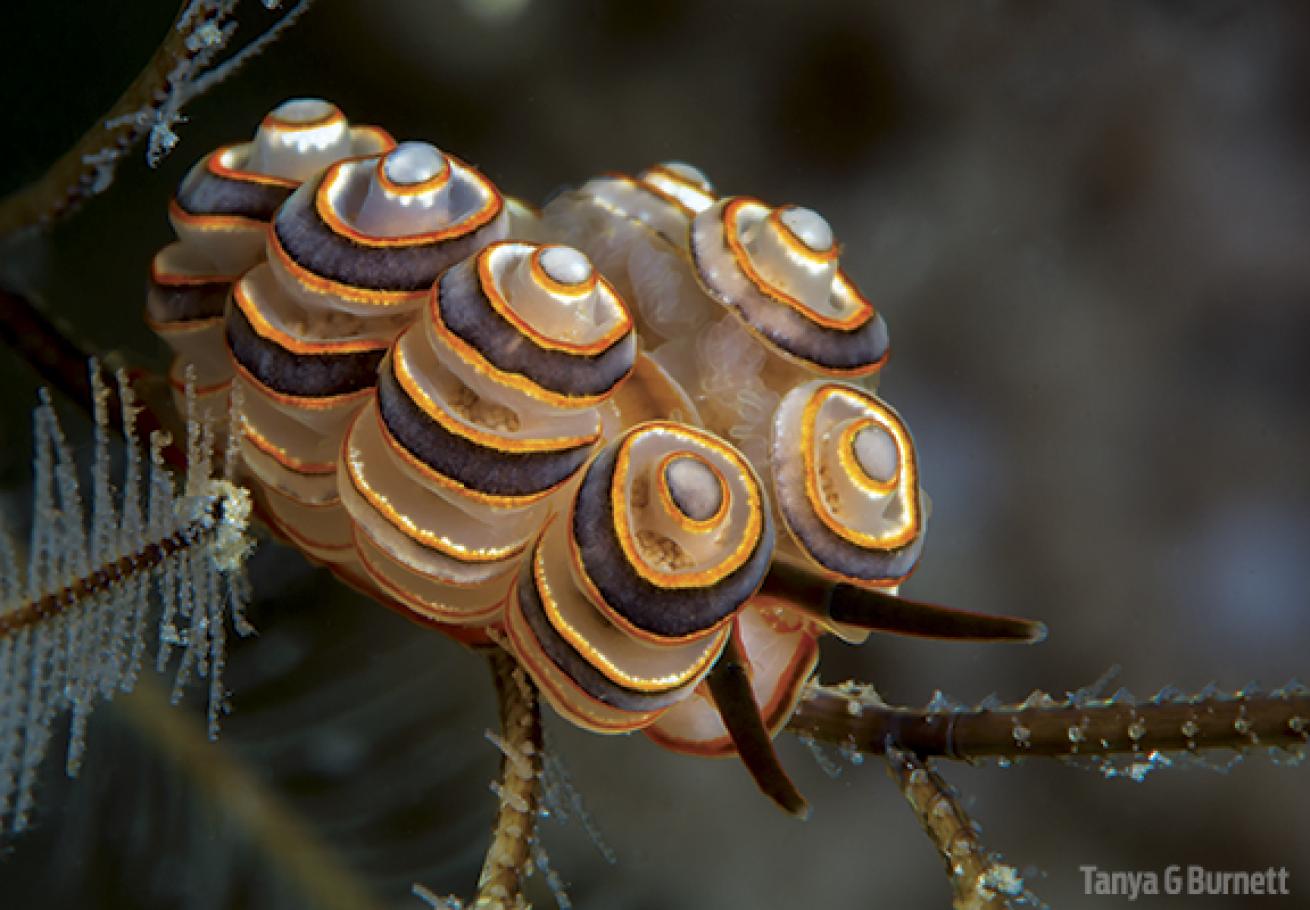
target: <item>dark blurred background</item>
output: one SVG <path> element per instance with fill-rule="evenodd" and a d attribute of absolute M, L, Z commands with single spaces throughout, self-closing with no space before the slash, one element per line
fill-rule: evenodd
<path fill-rule="evenodd" d="M 702 166 L 721 191 L 808 205 L 826 214 L 844 245 L 844 268 L 885 312 L 895 351 L 881 388 L 913 428 L 934 509 L 925 559 L 906 593 L 961 606 L 1040 617 L 1052 630 L 1045 645 L 1014 649 L 875 639 L 862 648 L 826 648 L 822 677 L 873 681 L 889 701 L 922 705 L 938 688 L 963 701 L 1077 689 L 1119 664 L 1121 684 L 1144 696 L 1169 683 L 1189 690 L 1310 676 L 1310 392 L 1310 10 L 1300 3 L 754 3 L 320 2 L 286 38 L 234 79 L 188 107 L 177 150 L 154 172 L 134 154 L 112 189 L 41 242 L 8 248 L 0 276 L 36 295 L 94 347 L 162 368 L 166 354 L 140 320 L 148 258 L 170 238 L 165 203 L 189 164 L 213 146 L 247 138 L 265 111 L 291 95 L 320 95 L 403 138 L 426 138 L 476 164 L 510 193 L 535 201 L 595 174 L 677 157 Z M 260 638 L 235 645 L 229 677 L 234 709 L 219 745 L 177 761 L 141 718 L 153 703 L 123 699 L 96 715 L 87 770 L 71 785 L 49 761 L 37 827 L 0 857 L 0 905 L 19 907 L 311 907 L 316 868 L 297 862 L 292 839 L 258 840 L 238 819 L 250 801 L 274 808 L 328 853 L 331 868 L 376 907 L 421 907 L 409 884 L 471 894 L 492 812 L 494 701 L 483 661 L 355 596 L 271 543 L 252 564 Z M 780 816 L 735 764 L 673 757 L 640 738 L 602 739 L 554 724 L 553 741 L 619 862 L 608 866 L 578 824 L 545 824 L 546 843 L 579 908 L 947 906 L 942 866 L 876 761 L 829 778 L 792 738 L 780 748 L 815 810 L 804 825 Z M 1136 785 L 1047 761 L 1009 769 L 944 766 L 984 826 L 984 835 L 1054 907 L 1113 906 L 1124 899 L 1084 897 L 1080 865 L 1158 871 L 1170 863 L 1233 870 L 1288 866 L 1294 898 L 1196 898 L 1207 909 L 1310 906 L 1310 776 L 1255 755 L 1229 774 L 1169 770 Z M 31 179 L 114 101 L 167 29 L 174 5 L 10 3 L 2 45 L 5 128 L 0 189 Z M 1 351 L 0 479 L 10 515 L 24 511 L 33 373 Z M 239 793 L 211 787 L 214 766 L 235 770 Z M 1139 907 L 1191 907 L 1189 898 L 1141 898 Z M 199 735 L 201 718 L 173 711 L 184 734 Z M 254 3 L 245 36 L 270 17 Z"/>

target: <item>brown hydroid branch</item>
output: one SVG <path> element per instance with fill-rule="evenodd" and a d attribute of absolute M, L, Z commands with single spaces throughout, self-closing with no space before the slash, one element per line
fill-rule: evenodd
<path fill-rule="evenodd" d="M 96 406 L 92 380 L 86 366 L 94 354 L 69 336 L 25 297 L 0 287 L 0 338 L 48 384 L 72 400 L 88 414 L 94 413 Z M 151 402 L 167 400 L 164 380 L 138 368 L 125 371 L 137 405 L 135 424 L 141 438 L 149 439 L 157 429 L 167 432 L 172 440 L 186 437 L 180 431 L 181 424 L 170 416 L 166 421 L 162 415 L 171 414 L 171 407 L 152 406 Z M 108 368 L 102 365 L 99 370 L 100 382 L 108 391 L 107 409 L 111 427 L 121 434 L 123 430 L 122 411 L 117 384 Z M 161 450 L 165 463 L 180 471 L 186 467 L 186 454 L 176 442 L 170 442 Z"/>
<path fill-rule="evenodd" d="M 1196 696 L 1168 695 L 1139 703 L 1126 698 L 1056 701 L 1040 693 L 1021 704 L 957 709 L 925 710 L 888 706 L 869 688 L 847 684 L 839 687 L 815 686 L 790 721 L 789 728 L 799 735 L 872 753 L 881 753 L 888 742 L 924 757 L 932 756 L 952 759 L 1017 758 L 1031 755 L 1060 757 L 1125 755 L 1149 757 L 1152 753 L 1193 752 L 1224 749 L 1242 751 L 1257 747 L 1273 747 L 1299 753 L 1305 749 L 1310 729 L 1310 690 L 1296 683 L 1270 693 L 1204 693 Z"/>
<path fill-rule="evenodd" d="M 498 697 L 501 733 L 494 741 L 502 751 L 501 774 L 497 788 L 499 807 L 472 908 L 514 908 L 524 904 L 521 896 L 522 878 L 531 868 L 531 852 L 540 799 L 543 735 L 537 695 L 530 681 L 511 656 L 498 648 L 488 655 Z"/>
<path fill-rule="evenodd" d="M 96 409 L 94 386 L 86 366 L 97 354 L 73 339 L 27 298 L 0 286 L 0 338 L 51 387 L 70 399 L 90 416 Z M 175 413 L 169 388 L 164 377 L 140 367 L 128 367 L 122 371 L 132 392 L 136 431 L 141 438 L 152 438 L 156 430 L 162 430 L 166 441 L 160 451 L 164 462 L 178 474 L 185 474 L 189 458 L 177 440 L 186 438 L 185 428 Z M 119 386 L 103 363 L 111 356 L 99 359 L 98 374 L 106 396 L 106 407 L 110 425 L 122 435 L 124 430 Z M 349 586 L 411 620 L 427 626 L 413 612 L 391 600 L 382 592 L 333 567 L 334 574 Z M 265 506 L 256 498 L 252 517 L 276 534 L 276 523 L 268 519 Z M 453 627 L 436 627 L 447 635 Z"/>
<path fill-rule="evenodd" d="M 37 599 L 0 614 L 0 639 L 22 630 L 54 618 L 64 611 L 83 605 L 90 599 L 135 579 L 150 575 L 169 558 L 188 548 L 204 549 L 212 543 L 222 520 L 221 508 L 217 503 L 209 516 L 193 520 L 171 535 L 141 546 L 132 553 L 101 565 L 56 591 L 47 593 Z"/>
<path fill-rule="evenodd" d="M 234 0 L 186 0 L 150 60 L 112 106 L 39 179 L 0 201 L 0 237 L 30 227 L 45 227 L 111 186 L 116 168 L 130 150 L 148 137 L 148 160 L 153 168 L 179 141 L 172 128 L 183 119 L 182 106 L 226 78 L 273 42 L 305 12 L 310 0 L 301 0 L 262 34 L 222 62 L 217 62 L 237 28 L 233 19 L 238 3 Z M 265 7 L 278 8 L 281 0 L 266 0 Z"/>
<path fill-rule="evenodd" d="M 101 189 L 102 167 L 116 160 L 138 143 L 151 131 L 153 115 L 162 110 L 177 87 L 174 83 L 179 64 L 194 59 L 206 46 L 197 39 L 197 32 L 213 20 L 208 16 L 188 15 L 192 4 L 186 2 L 175 17 L 162 41 L 145 67 L 109 109 L 37 180 L 0 202 L 0 236 L 33 225 L 43 225 L 74 210 Z"/>
<path fill-rule="evenodd" d="M 921 826 L 942 856 L 953 891 L 953 907 L 957 910 L 1001 910 L 1011 906 L 1010 899 L 1025 896 L 1022 880 L 1013 868 L 999 862 L 985 850 L 980 840 L 977 827 L 965 811 L 953 790 L 928 763 L 911 752 L 891 747 L 886 752 L 889 772 L 914 812 Z"/>

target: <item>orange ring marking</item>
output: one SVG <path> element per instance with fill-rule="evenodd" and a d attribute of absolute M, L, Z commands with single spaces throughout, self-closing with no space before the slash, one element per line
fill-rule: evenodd
<path fill-rule="evenodd" d="M 259 393 L 272 400 L 288 406 L 311 411 L 326 411 L 341 405 L 352 403 L 373 392 L 373 386 L 367 386 L 358 390 L 333 395 L 317 396 L 304 396 L 280 392 L 268 386 L 245 367 L 228 347 L 229 358 L 233 364 L 235 371 Z"/>
<path fill-rule="evenodd" d="M 294 190 L 301 183 L 291 179 L 245 169 L 244 165 L 248 162 L 253 146 L 252 141 L 221 147 L 214 151 L 206 160 L 205 169 L 215 176 L 244 183 L 252 183 Z"/>
<path fill-rule="evenodd" d="M 603 352 L 617 343 L 632 329 L 633 323 L 626 306 L 612 286 L 593 268 L 592 277 L 601 292 L 600 299 L 612 307 L 611 315 L 618 314 L 614 325 L 595 341 L 586 343 L 574 343 L 549 336 L 536 329 L 516 312 L 505 295 L 493 266 L 492 257 L 512 254 L 514 247 L 529 248 L 528 244 L 511 241 L 497 241 L 487 246 L 478 254 L 477 261 L 479 284 L 494 311 L 507 321 L 521 334 L 531 339 L 537 347 L 578 355 L 595 355 Z M 536 257 L 542 248 L 537 248 L 529 265 L 535 273 Z M 542 277 L 549 281 L 549 276 L 541 269 Z"/>
<path fill-rule="evenodd" d="M 816 312 L 791 295 L 769 282 L 756 268 L 739 235 L 737 221 L 742 209 L 752 207 L 768 208 L 765 204 L 751 197 L 736 197 L 725 204 L 722 214 L 721 227 L 725 241 L 737 266 L 756 289 L 771 299 L 792 309 L 808 321 L 831 329 L 851 331 L 867 323 L 874 315 L 874 306 L 859 293 L 839 269 L 833 283 L 856 302 L 855 312 L 849 317 L 836 319 Z"/>
<path fill-rule="evenodd" d="M 378 156 L 374 172 L 376 180 L 388 194 L 399 197 L 415 197 L 436 191 L 449 183 L 451 176 L 451 167 L 445 155 L 441 152 L 442 168 L 430 177 L 413 183 L 400 183 L 392 180 L 386 172 L 386 161 L 392 150 Z"/>
<path fill-rule="evenodd" d="M 543 528 L 533 549 L 530 568 L 537 593 L 542 602 L 543 612 L 553 629 L 579 652 L 585 661 L 617 685 L 635 691 L 651 693 L 663 693 L 686 685 L 698 676 L 703 674 L 718 656 L 721 647 L 709 646 L 686 668 L 670 682 L 637 679 L 628 674 L 591 644 L 574 626 L 567 622 L 551 590 L 546 574 L 542 551 L 547 529 L 557 516 L 552 515 Z"/>
<path fill-rule="evenodd" d="M 313 341 L 301 339 L 274 325 L 249 296 L 247 281 L 243 278 L 233 286 L 233 300 L 259 336 L 295 354 L 309 356 L 326 356 L 356 353 L 367 353 L 387 349 L 389 341 L 373 338 L 366 338 L 338 341 Z"/>
<path fill-rule="evenodd" d="M 419 526 L 407 515 L 401 512 L 382 494 L 372 488 L 362 474 L 360 453 L 351 451 L 350 439 L 353 433 L 353 423 L 352 431 L 348 431 L 343 440 L 341 460 L 345 466 L 347 475 L 356 492 L 391 525 L 415 541 L 457 561 L 476 564 L 492 563 L 510 559 L 521 553 L 531 541 L 525 541 L 520 544 L 500 547 L 471 548 L 455 542 L 436 532 Z"/>
<path fill-rule="evenodd" d="M 718 468 L 698 453 L 670 452 L 662 457 L 655 469 L 658 497 L 666 513 L 682 528 L 691 533 L 705 533 L 711 530 L 721 521 L 728 511 L 730 496 L 726 479 Z M 707 519 L 697 520 L 686 515 L 677 505 L 667 484 L 667 469 L 671 462 L 678 458 L 688 458 L 708 468 L 712 473 L 719 484 L 720 502 L 716 512 Z"/>
<path fill-rule="evenodd" d="M 384 443 L 412 469 L 417 473 L 441 487 L 476 502 L 494 507 L 511 508 L 533 505 L 549 496 L 570 480 L 572 475 L 546 489 L 534 493 L 519 495 L 486 493 L 469 487 L 460 481 L 439 472 L 410 452 L 392 433 L 382 416 L 379 408 L 375 411 Z"/>
<path fill-rule="evenodd" d="M 392 237 L 380 236 L 360 231 L 345 221 L 334 209 L 331 197 L 336 194 L 339 183 L 356 178 L 348 171 L 371 158 L 350 158 L 339 161 L 330 166 L 315 191 L 315 207 L 319 216 L 333 232 L 365 246 L 377 248 L 412 247 L 469 235 L 492 221 L 503 210 L 503 199 L 498 189 L 477 171 L 453 156 L 446 155 L 447 169 L 462 174 L 479 189 L 484 197 L 481 207 L 448 227 L 435 230 Z"/>
<path fill-rule="evenodd" d="M 922 525 L 914 449 L 907 430 L 876 398 L 862 394 L 860 390 L 847 385 L 827 384 L 816 389 L 805 405 L 801 418 L 801 448 L 805 478 L 806 498 L 815 514 L 829 530 L 843 539 L 864 549 L 881 550 L 897 549 L 907 545 L 919 535 Z M 906 504 L 906 516 L 899 526 L 884 535 L 871 535 L 843 525 L 830 512 L 820 487 L 814 449 L 815 426 L 820 409 L 829 398 L 836 396 L 856 401 L 872 414 L 871 419 L 893 436 L 903 463 L 898 470 L 897 486 Z"/>
<path fill-rule="evenodd" d="M 529 261 L 530 273 L 535 282 L 553 295 L 576 299 L 584 298 L 597 284 L 598 274 L 594 266 L 587 259 L 590 270 L 587 277 L 574 285 L 556 281 L 539 262 L 545 252 L 554 249 L 568 250 L 579 252 L 572 247 L 561 244 L 541 244 L 531 253 Z"/>
<path fill-rule="evenodd" d="M 191 228 L 212 232 L 220 232 L 263 231 L 269 222 L 243 215 L 233 214 L 194 214 L 183 209 L 175 197 L 169 201 L 168 210 L 169 217 Z"/>
<path fill-rule="evenodd" d="M 639 425 L 642 430 L 656 429 L 715 450 L 739 468 L 739 475 L 744 478 L 749 514 L 736 549 L 717 566 L 693 572 L 669 572 L 652 567 L 640 553 L 634 537 L 626 494 L 631 466 L 630 451 L 638 433 L 631 429 L 619 444 L 610 491 L 614 529 L 625 559 L 642 578 L 659 587 L 667 589 L 680 589 L 709 586 L 723 579 L 746 563 L 759 542 L 763 526 L 761 498 L 762 494 L 749 465 L 735 450 L 708 434 L 689 426 L 666 421 L 652 421 Z"/>
<path fill-rule="evenodd" d="M 344 113 L 335 105 L 330 102 L 322 102 L 326 108 L 326 112 L 320 116 L 307 120 L 291 120 L 277 116 L 275 111 L 266 114 L 261 122 L 260 126 L 291 132 L 312 130 L 338 122 L 345 122 Z"/>
<path fill-rule="evenodd" d="M 517 593 L 512 590 L 506 609 L 506 629 L 515 653 L 536 671 L 532 675 L 537 683 L 551 698 L 556 709 L 575 723 L 601 733 L 623 733 L 636 731 L 652 723 L 667 707 L 645 712 L 629 711 L 607 704 L 586 691 L 553 662 L 532 634 L 531 629 L 519 632 L 514 616 L 522 616 L 522 610 L 517 601 Z M 586 709 L 587 704 L 597 705 L 608 711 L 631 714 L 634 719 L 629 722 L 614 720 Z M 560 689 L 556 674 L 572 689 L 576 698 L 571 698 Z"/>
<path fill-rule="evenodd" d="M 888 495 L 895 490 L 901 467 L 899 457 L 893 475 L 889 480 L 883 481 L 869 475 L 857 458 L 855 452 L 855 443 L 857 434 L 870 427 L 877 427 L 881 430 L 881 424 L 871 418 L 864 418 L 852 422 L 843 432 L 836 443 L 839 463 L 842 469 L 857 487 L 873 495 Z"/>
<path fill-rule="evenodd" d="M 239 274 L 229 275 L 202 273 L 185 273 L 178 271 L 170 271 L 162 270 L 158 262 L 171 244 L 158 251 L 153 257 L 150 264 L 149 277 L 151 281 L 163 287 L 179 287 L 196 286 L 212 284 L 231 284 L 239 278 Z"/>
<path fill-rule="evenodd" d="M 508 593 L 487 607 L 466 612 L 453 608 L 442 609 L 443 605 L 419 597 L 388 578 L 366 554 L 359 541 L 359 534 L 367 535 L 357 524 L 353 526 L 355 554 L 371 580 L 396 600 L 414 612 L 427 618 L 459 625 L 480 625 L 490 621 L 506 604 Z M 418 575 L 424 575 L 397 561 L 369 535 L 369 542 L 390 561 L 403 569 Z M 458 586 L 442 580 L 433 579 L 434 583 L 445 584 L 451 587 L 469 589 L 488 585 L 503 578 L 498 576 L 479 585 Z"/>
<path fill-rule="evenodd" d="M 839 258 L 840 252 L 840 245 L 834 242 L 827 250 L 815 250 L 803 241 L 782 219 L 783 212 L 796 206 L 778 206 L 771 211 L 766 220 L 773 228 L 789 250 L 800 259 L 817 264 L 829 263 Z"/>
<path fill-rule="evenodd" d="M 462 360 L 484 376 L 501 385 L 517 391 L 534 400 L 543 402 L 559 408 L 575 409 L 596 406 L 615 394 L 623 382 L 631 375 L 631 370 L 610 389 L 596 395 L 571 396 L 552 391 L 521 374 L 503 370 L 493 364 L 479 351 L 454 333 L 444 322 L 440 313 L 439 296 L 440 280 L 430 292 L 429 306 L 432 329 Z"/>
<path fill-rule="evenodd" d="M 541 439 L 508 437 L 464 423 L 454 417 L 428 394 L 414 374 L 407 355 L 398 338 L 391 355 L 395 375 L 401 388 L 422 411 L 447 431 L 479 445 L 505 452 L 523 453 L 556 452 L 583 445 L 593 445 L 599 438 L 601 431 L 600 417 L 596 414 L 595 431 L 586 435 Z M 405 329 L 401 338 L 415 327 L 411 326 Z"/>
<path fill-rule="evenodd" d="M 375 306 L 395 307 L 419 303 L 429 291 L 425 288 L 412 291 L 375 289 L 358 287 L 318 275 L 300 264 L 287 253 L 277 233 L 274 222 L 257 223 L 267 231 L 268 241 L 267 247 L 280 264 L 292 277 L 311 291 L 332 295 L 347 301 Z"/>
<path fill-rule="evenodd" d="M 285 447 L 279 445 L 256 430 L 249 420 L 242 418 L 242 435 L 257 449 L 274 460 L 283 467 L 295 473 L 312 476 L 333 475 L 336 471 L 336 462 L 311 462 L 290 454 Z"/>
<path fill-rule="evenodd" d="M 352 525 L 357 547 L 360 537 L 365 538 L 369 544 L 384 556 L 386 560 L 407 571 L 436 583 L 460 590 L 473 590 L 495 582 L 507 579 L 514 574 L 512 568 L 479 582 L 463 582 L 438 576 L 416 568 L 404 562 L 389 551 L 365 525 L 355 520 L 352 515 Z"/>

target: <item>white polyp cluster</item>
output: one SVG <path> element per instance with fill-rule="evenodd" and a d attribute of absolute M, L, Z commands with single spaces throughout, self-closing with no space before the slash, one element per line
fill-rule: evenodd
<path fill-rule="evenodd" d="M 248 501 L 240 488 L 211 476 L 210 431 L 189 412 L 186 483 L 180 490 L 163 457 L 167 434 L 152 433 L 148 451 L 143 450 L 135 422 L 139 408 L 124 370 L 117 373 L 122 441 L 110 426 L 110 390 L 101 382 L 101 366 L 93 360 L 88 371 L 95 424 L 88 465 L 79 465 L 45 390 L 33 415 L 33 466 L 30 546 L 17 547 L 5 528 L 0 527 L 0 617 L 17 622 L 0 635 L 0 744 L 0 833 L 19 834 L 31 824 L 45 757 L 52 746 L 64 746 L 63 717 L 68 716 L 65 770 L 76 777 L 84 761 L 89 718 L 102 701 L 135 688 L 149 651 L 160 673 L 172 666 L 174 701 L 196 677 L 207 677 L 209 737 L 214 738 L 226 706 L 224 671 L 229 634 L 251 632 L 244 616 L 248 592 L 242 564 L 251 544 L 247 535 Z M 110 438 L 122 442 L 122 475 L 114 477 L 120 457 Z"/>
<path fill-rule="evenodd" d="M 445 155 L 432 144 L 409 141 L 398 144 L 394 150 L 380 159 L 369 180 L 368 187 L 361 204 L 350 220 L 355 228 L 366 234 L 387 237 L 411 235 L 440 229 L 458 220 L 461 213 L 457 209 L 449 162 Z"/>
<path fill-rule="evenodd" d="M 352 152 L 352 135 L 346 118 L 334 104 L 320 99 L 297 98 L 283 102 L 266 117 L 257 130 L 246 165 L 247 170 L 302 182 Z"/>
<path fill-rule="evenodd" d="M 812 310 L 823 315 L 831 315 L 833 308 L 831 300 L 833 281 L 837 272 L 837 257 L 833 255 L 834 237 L 830 226 L 819 214 L 809 209 L 788 206 L 775 211 L 776 216 L 752 224 L 745 231 L 742 238 L 743 244 L 755 267 L 765 279 Z"/>

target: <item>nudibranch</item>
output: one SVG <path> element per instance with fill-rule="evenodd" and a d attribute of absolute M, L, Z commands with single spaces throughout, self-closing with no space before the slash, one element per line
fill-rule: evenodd
<path fill-rule="evenodd" d="M 655 421 L 639 424 L 605 447 L 590 464 L 566 515 L 556 516 L 535 542 L 529 564 L 518 574 L 506 621 L 511 647 L 559 713 L 581 726 L 601 732 L 625 732 L 645 727 L 690 694 L 707 673 L 725 645 L 733 617 L 762 584 L 772 559 L 774 532 L 759 479 L 738 451 L 705 431 L 682 424 Z"/>
<path fill-rule="evenodd" d="M 769 349 L 808 371 L 843 377 L 863 377 L 880 369 L 890 352 L 885 320 L 840 269 L 839 248 L 830 225 L 817 212 L 796 206 L 771 207 L 747 196 L 722 199 L 698 214 L 691 228 L 690 246 L 698 277 L 705 292 L 734 313 Z"/>
<path fill-rule="evenodd" d="M 923 545 L 924 508 L 919 487 L 917 460 L 908 430 L 896 412 L 872 394 L 859 387 L 815 379 L 793 389 L 784 396 L 775 415 L 771 454 L 775 501 L 797 550 L 831 576 L 854 583 L 887 587 L 899 584 L 912 571 Z"/>
<path fill-rule="evenodd" d="M 263 121 L 253 142 L 209 154 L 187 175 L 170 210 L 180 240 L 155 257 L 147 317 L 215 399 L 240 389 L 239 464 L 275 532 L 377 600 L 464 642 L 509 649 L 561 716 L 605 734 L 640 730 L 668 749 L 698 755 L 739 754 L 764 791 L 789 812 L 806 808 L 772 752 L 771 738 L 786 724 L 819 660 L 818 640 L 827 632 L 856 643 L 875 630 L 947 638 L 1032 642 L 1043 634 L 1040 624 L 904 600 L 897 591 L 921 557 L 928 515 L 914 444 L 904 420 L 873 391 L 889 350 L 885 320 L 842 269 L 840 245 L 828 221 L 810 209 L 718 194 L 702 171 L 681 161 L 656 164 L 633 176 L 609 173 L 559 195 L 540 211 L 505 195 L 477 169 L 423 141 L 397 143 L 376 127 L 351 127 L 327 101 L 287 101 Z"/>
<path fill-rule="evenodd" d="M 686 338 L 716 316 L 715 309 L 700 293 L 687 254 L 687 235 L 692 219 L 716 199 L 708 178 L 698 169 L 682 162 L 668 162 L 650 167 L 634 177 L 614 173 L 593 179 L 574 190 L 561 193 L 543 209 L 543 227 L 552 237 L 583 249 L 619 291 L 632 309 L 647 349 L 654 349 L 667 340 Z"/>
<path fill-rule="evenodd" d="M 637 342 L 626 308 L 583 254 L 566 246 L 506 241 L 494 243 L 443 272 L 419 318 L 395 342 L 382 366 L 375 394 L 351 424 L 338 470 L 338 489 L 353 522 L 356 551 L 365 571 L 379 587 L 423 617 L 451 623 L 483 625 L 499 620 L 512 576 L 564 488 L 578 475 L 602 436 L 601 407 L 633 371 Z"/>
<path fill-rule="evenodd" d="M 386 349 L 412 321 L 442 270 L 509 232 L 508 216 L 498 189 L 477 171 L 426 143 L 405 142 L 382 154 L 342 159 L 306 181 L 284 201 L 267 229 L 268 260 L 247 271 L 234 286 L 226 326 L 227 343 L 247 408 L 240 440 L 245 462 L 268 488 L 268 511 L 296 543 L 322 561 L 354 563 L 353 527 L 340 502 L 336 468 L 347 427 L 372 394 Z"/>
<path fill-rule="evenodd" d="M 389 134 L 375 126 L 351 126 L 336 105 L 317 99 L 295 99 L 284 103 L 265 116 L 252 141 L 226 146 L 206 155 L 190 169 L 169 206 L 169 219 L 179 240 L 161 249 L 150 265 L 146 320 L 177 354 L 168 377 L 180 402 L 187 366 L 194 368 L 196 391 L 203 413 L 224 414 L 232 370 L 222 343 L 225 303 L 234 280 L 263 259 L 267 226 L 281 205 L 302 182 L 342 157 L 381 153 L 395 145 Z"/>

